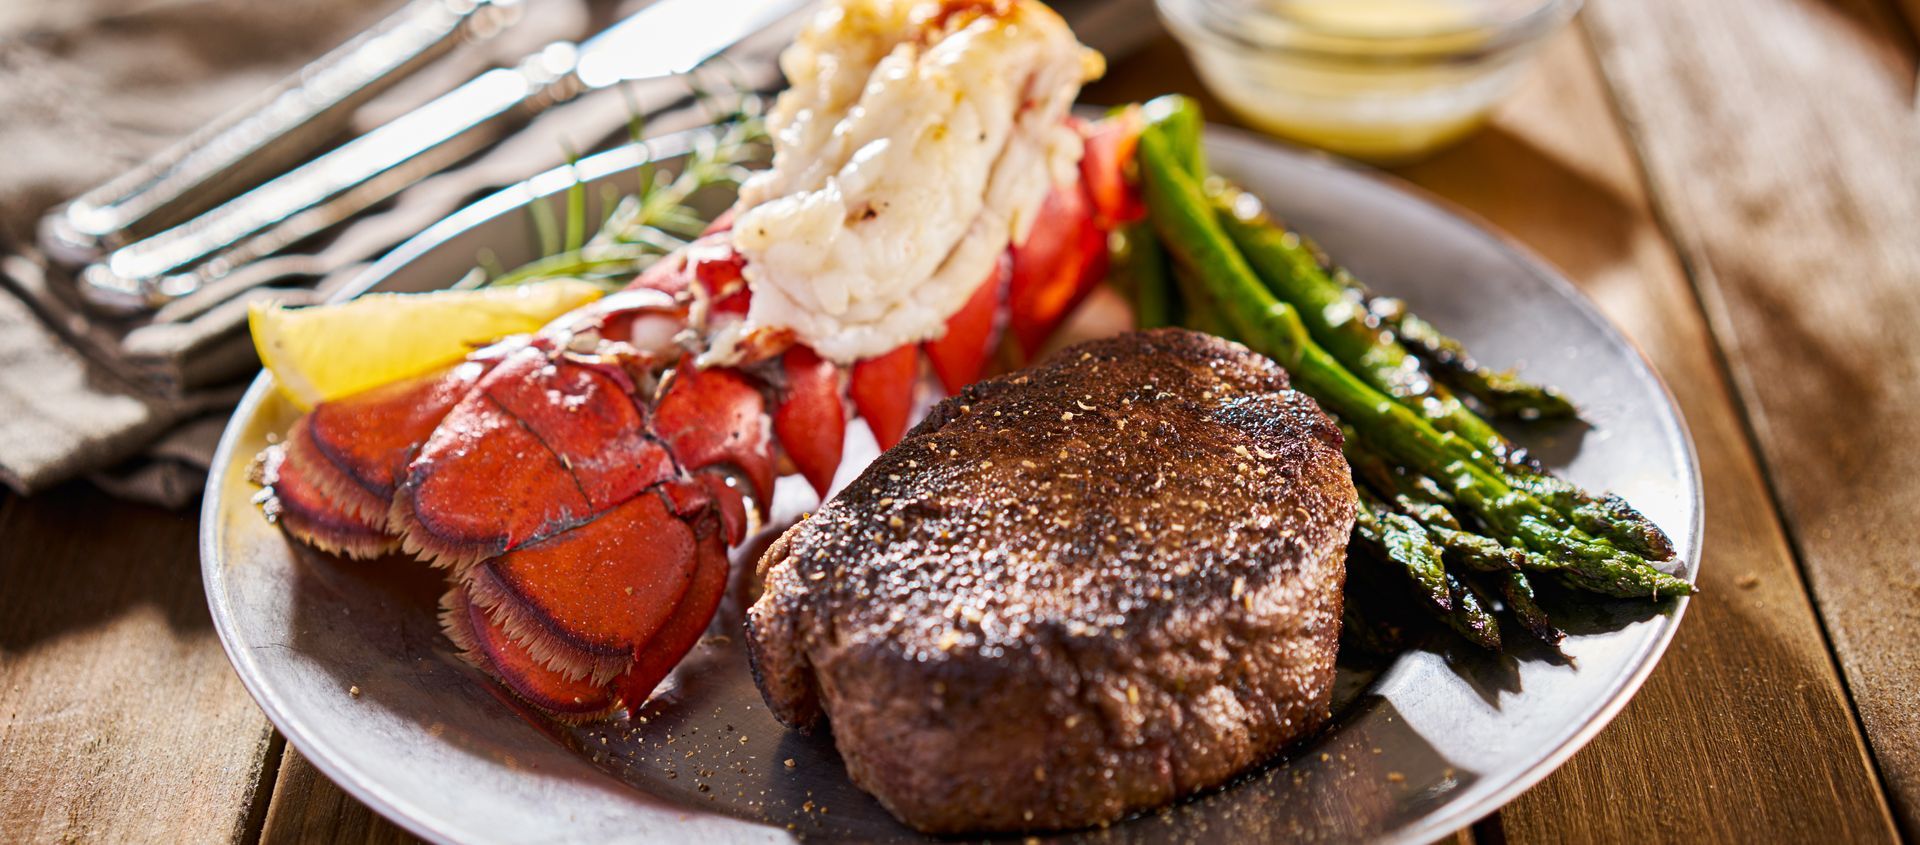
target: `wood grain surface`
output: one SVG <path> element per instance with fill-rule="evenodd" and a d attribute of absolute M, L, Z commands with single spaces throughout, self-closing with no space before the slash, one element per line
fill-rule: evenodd
<path fill-rule="evenodd" d="M 83 486 L 71 485 L 28 500 L 8 496 L 0 504 L 0 842 L 233 842 L 254 835 L 267 802 L 256 784 L 280 745 L 228 663 L 211 626 L 199 577 L 195 513 L 170 512 L 118 502 Z"/>
<path fill-rule="evenodd" d="M 420 841 L 343 792 L 316 769 L 295 749 L 287 747 L 272 788 L 272 798 L 259 840 L 266 845 L 390 845 Z"/>
<path fill-rule="evenodd" d="M 1647 355 L 1675 393 L 1699 450 L 1707 507 L 1700 589 L 1666 657 L 1621 717 L 1566 766 L 1500 812 L 1499 822 L 1507 842 L 1637 842 L 1890 841 L 1896 838 L 1863 742 L 1855 729 L 1842 688 L 1682 266 L 1654 219 L 1632 155 L 1606 105 L 1604 89 L 1584 44 L 1571 32 L 1549 49 L 1540 72 L 1485 135 L 1403 174 L 1480 214 L 1560 266 Z"/>
<path fill-rule="evenodd" d="M 1646 166 L 1657 207 L 1706 307 L 1856 706 L 1906 834 L 1920 838 L 1920 561 L 1906 538 L 1920 507 L 1920 218 L 1920 119 L 1915 112 L 1915 54 L 1911 36 L 1893 6 L 1861 0 L 1746 0 L 1740 3 L 1598 0 L 1586 13 L 1603 64 Z"/>
<path fill-rule="evenodd" d="M 1452 842 L 1885 842 L 1918 835 L 1920 569 L 1899 536 L 1919 510 L 1920 342 L 1902 330 L 1920 319 L 1920 121 L 1914 114 L 1916 0 L 1589 0 L 1583 27 L 1553 40 L 1526 86 L 1483 133 L 1399 174 L 1491 222 L 1559 266 L 1641 347 L 1673 389 L 1698 444 L 1708 500 L 1702 588 L 1665 659 L 1624 712 L 1568 765 Z M 410 837 L 346 795 L 274 735 L 227 665 L 205 613 L 194 542 L 195 516 L 118 503 L 76 484 L 32 500 L 0 499 L 0 841 L 409 842 Z M 1174 91 L 1201 94 L 1215 120 L 1227 116 L 1204 95 L 1177 47 L 1164 38 L 1116 66 L 1087 99 L 1107 103 Z"/>

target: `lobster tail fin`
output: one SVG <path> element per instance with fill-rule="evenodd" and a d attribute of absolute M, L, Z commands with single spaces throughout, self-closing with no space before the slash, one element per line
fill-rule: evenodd
<path fill-rule="evenodd" d="M 605 680 L 624 668 L 633 651 L 653 637 L 668 618 L 693 579 L 696 541 L 691 530 L 658 494 L 642 494 L 586 524 L 508 552 L 471 569 L 468 592 L 516 640 L 527 645 L 536 656 L 552 656 L 547 665 L 577 676 L 585 669 Z"/>
<path fill-rule="evenodd" d="M 636 651 L 633 666 L 616 684 L 619 696 L 631 708 L 637 708 L 646 702 L 658 685 L 699 641 L 709 625 L 725 593 L 729 570 L 725 541 L 715 525 L 695 523 L 696 563 L 692 582 L 672 615 L 648 643 Z"/>
<path fill-rule="evenodd" d="M 797 346 L 784 354 L 781 364 L 785 380 L 784 395 L 773 413 L 773 427 L 782 449 L 819 496 L 824 498 L 840 464 L 847 422 L 837 367 L 804 346 Z"/>
<path fill-rule="evenodd" d="M 994 270 L 959 311 L 950 317 L 942 336 L 925 344 L 927 356 L 947 395 L 953 395 L 979 378 L 998 338 L 1001 306 L 1006 293 L 1012 266 L 1010 254 L 1003 253 Z"/>
<path fill-rule="evenodd" d="M 295 424 L 288 442 L 271 447 L 259 456 L 254 478 L 263 488 L 256 498 L 267 515 L 297 539 L 324 552 L 355 558 L 375 558 L 392 552 L 399 544 L 385 529 L 385 518 L 368 518 L 353 506 L 328 493 L 329 489 L 345 489 L 338 478 L 319 479 L 334 468 L 313 453 L 308 441 L 304 418 Z"/>
<path fill-rule="evenodd" d="M 918 372 L 919 345 L 909 344 L 878 357 L 857 362 L 852 369 L 849 390 L 857 411 L 866 421 L 881 449 L 891 448 L 904 434 L 913 405 Z"/>
<path fill-rule="evenodd" d="M 444 630 L 468 662 L 498 678 L 513 693 L 547 713 L 566 720 L 584 721 L 607 715 L 617 708 L 619 702 L 607 687 L 588 678 L 572 678 L 545 665 L 524 646 L 514 641 L 473 602 L 464 586 L 456 586 L 443 596 L 441 617 Z"/>

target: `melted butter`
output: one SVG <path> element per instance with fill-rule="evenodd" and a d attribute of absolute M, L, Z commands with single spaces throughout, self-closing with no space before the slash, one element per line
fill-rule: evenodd
<path fill-rule="evenodd" d="M 1378 38 L 1383 36 L 1402 37 L 1426 37 L 1457 40 L 1471 29 L 1479 13 L 1474 3 L 1457 0 L 1270 0 L 1266 5 L 1276 14 L 1310 27 L 1324 38 L 1335 38 L 1342 34 Z"/>
<path fill-rule="evenodd" d="M 1246 122 L 1271 133 L 1347 155 L 1382 162 L 1407 161 L 1454 142 L 1478 126 L 1515 80 L 1523 52 L 1499 48 L 1501 9 L 1514 5 L 1493 0 L 1265 0 L 1247 4 L 1245 40 L 1271 46 L 1255 51 L 1199 38 L 1194 58 L 1212 88 Z"/>

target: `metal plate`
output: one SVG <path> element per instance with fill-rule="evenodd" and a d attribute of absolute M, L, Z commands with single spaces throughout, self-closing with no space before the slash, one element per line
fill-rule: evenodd
<path fill-rule="evenodd" d="M 218 633 L 247 688 L 293 745 L 347 791 L 409 830 L 431 840 L 469 842 L 919 840 L 849 782 L 827 735 L 805 737 L 783 730 L 767 713 L 743 661 L 738 601 L 725 603 L 710 633 L 649 706 L 629 722 L 566 728 L 537 719 L 454 656 L 433 618 L 440 576 L 412 561 L 346 562 L 311 553 L 266 524 L 251 501 L 248 462 L 294 415 L 263 378 L 249 391 L 226 432 L 204 502 L 202 547 L 205 584 Z M 1322 736 L 1218 790 L 1100 831 L 1054 837 L 1108 842 L 1431 841 L 1497 808 L 1567 759 L 1622 707 L 1664 650 L 1686 603 L 1657 608 L 1622 602 L 1569 618 L 1568 663 L 1440 648 L 1408 652 L 1382 670 L 1343 669 L 1338 722 Z M 1639 355 L 1553 270 L 1501 238 L 1373 174 L 1214 128 L 1208 143 L 1215 168 L 1247 186 L 1379 290 L 1402 296 L 1429 319 L 1464 339 L 1484 360 L 1564 388 L 1586 412 L 1590 426 L 1527 432 L 1523 438 L 1579 484 L 1621 492 L 1671 533 L 1690 574 L 1699 559 L 1700 485 L 1688 436 L 1667 392 Z M 627 189 L 643 153 L 625 148 L 489 198 L 422 234 L 370 271 L 361 289 L 425 291 L 457 280 L 484 247 L 509 266 L 532 256 L 534 239 L 525 206 L 559 193 L 575 178 Z M 789 517 L 813 503 L 804 482 L 786 479 L 775 509 Z M 843 480 L 873 452 L 860 427 Z M 654 151 L 668 162 L 680 148 L 671 139 Z"/>

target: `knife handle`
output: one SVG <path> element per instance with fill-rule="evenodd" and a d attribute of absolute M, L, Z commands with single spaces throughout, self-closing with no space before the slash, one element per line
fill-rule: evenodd
<path fill-rule="evenodd" d="M 401 189 L 470 155 L 531 115 L 577 95 L 582 89 L 575 74 L 579 53 L 573 44 L 557 42 L 514 67 L 489 70 L 443 96 L 185 223 L 120 248 L 80 272 L 81 290 L 91 303 L 111 311 L 134 312 L 152 309 L 185 295 L 243 265 L 287 247 L 385 199 Z"/>
<path fill-rule="evenodd" d="M 416 0 L 255 98 L 124 173 L 50 213 L 41 223 L 41 243 L 54 258 L 75 265 L 98 259 L 104 253 L 177 224 L 293 165 L 342 129 L 355 109 L 469 38 L 486 38 L 518 19 L 520 0 Z"/>

